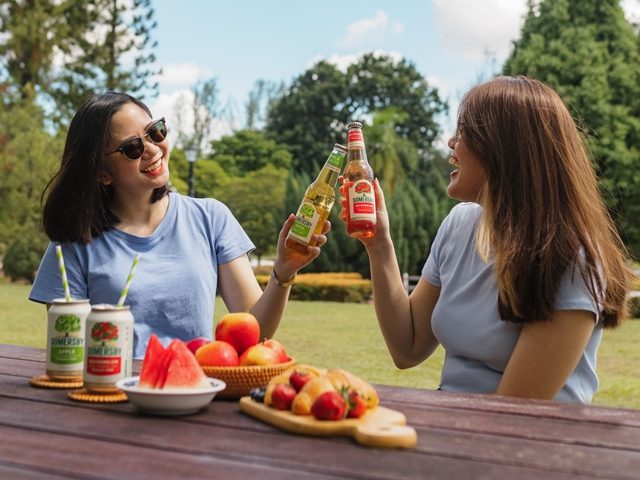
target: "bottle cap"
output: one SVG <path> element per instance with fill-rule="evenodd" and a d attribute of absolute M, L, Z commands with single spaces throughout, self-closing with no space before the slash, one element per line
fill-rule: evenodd
<path fill-rule="evenodd" d="M 349 129 L 357 128 L 361 129 L 362 127 L 362 123 L 358 122 L 352 122 L 347 125 L 348 130 Z"/>
<path fill-rule="evenodd" d="M 342 152 L 345 153 L 347 152 L 347 147 L 344 146 L 340 144 L 336 143 L 333 148 Z"/>

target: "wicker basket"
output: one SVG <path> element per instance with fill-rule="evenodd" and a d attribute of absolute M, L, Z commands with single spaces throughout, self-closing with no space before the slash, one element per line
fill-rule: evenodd
<path fill-rule="evenodd" d="M 278 375 L 296 363 L 294 359 L 290 358 L 288 362 L 271 365 L 261 366 L 248 366 L 228 367 L 206 366 L 202 367 L 207 376 L 219 379 L 226 383 L 226 389 L 216 394 L 217 398 L 230 399 L 236 399 L 249 394 L 252 389 L 258 387 L 265 387 L 273 376 Z"/>

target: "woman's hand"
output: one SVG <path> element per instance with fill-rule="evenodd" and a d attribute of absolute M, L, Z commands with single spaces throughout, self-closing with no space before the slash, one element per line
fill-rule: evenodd
<path fill-rule="evenodd" d="M 389 221 L 384 194 L 376 177 L 373 182 L 376 204 L 376 215 L 377 227 L 376 234 L 371 237 L 358 239 L 368 248 L 377 246 L 377 244 L 390 241 Z M 339 201 L 341 207 L 340 216 L 346 227 L 347 217 L 347 198 L 346 187 L 344 186 L 343 177 L 340 177 L 340 197 Z"/>
<path fill-rule="evenodd" d="M 321 254 L 321 248 L 327 241 L 326 234 L 331 230 L 331 223 L 327 220 L 324 224 L 321 234 L 313 234 L 312 239 L 316 241 L 316 246 L 307 246 L 307 253 L 302 253 L 296 249 L 289 248 L 285 245 L 285 241 L 292 226 L 295 220 L 295 215 L 291 213 L 284 223 L 279 235 L 277 247 L 277 255 L 274 264 L 274 268 L 280 280 L 285 282 L 291 279 L 301 269 L 310 263 Z"/>

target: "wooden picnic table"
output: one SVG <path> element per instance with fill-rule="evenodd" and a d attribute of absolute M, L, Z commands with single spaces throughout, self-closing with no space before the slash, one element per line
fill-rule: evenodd
<path fill-rule="evenodd" d="M 143 479 L 287 479 L 291 478 L 422 479 L 434 478 L 459 479 L 570 479 L 583 478 L 640 479 L 640 411 L 506 398 L 492 395 L 455 394 L 381 385 L 377 386 L 383 406 L 403 412 L 418 434 L 417 447 L 410 449 L 381 449 L 364 447 L 345 437 L 312 437 L 286 433 L 240 412 L 237 402 L 216 399 L 200 413 L 179 417 L 156 417 L 139 414 L 131 404 L 94 405 L 69 401 L 66 391 L 35 388 L 29 385 L 29 378 L 45 373 L 44 350 L 0 344 L 0 479 Z"/>

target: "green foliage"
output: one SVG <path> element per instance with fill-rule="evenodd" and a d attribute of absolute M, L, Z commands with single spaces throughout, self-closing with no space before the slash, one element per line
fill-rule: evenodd
<path fill-rule="evenodd" d="M 0 104 L 0 244 L 8 245 L 22 237 L 38 237 L 41 208 L 40 199 L 44 187 L 59 161 L 62 151 L 62 138 L 53 137 L 44 130 L 42 111 L 29 100 L 23 100 L 11 105 Z M 13 249 L 24 250 L 16 244 Z M 15 257 L 12 261 L 19 263 Z M 18 269 L 16 274 L 24 270 Z"/>
<path fill-rule="evenodd" d="M 298 275 L 292 288 L 290 294 L 290 300 L 315 301 L 332 301 L 346 303 L 362 303 L 370 300 L 372 293 L 372 288 L 371 281 L 354 274 L 355 276 L 349 277 L 344 274 L 304 274 Z M 256 275 L 256 278 L 261 287 L 264 289 L 269 280 L 270 275 Z"/>
<path fill-rule="evenodd" d="M 411 63 L 404 59 L 396 62 L 391 57 L 369 53 L 364 55 L 343 73 L 329 63 L 321 61 L 298 77 L 279 99 L 274 102 L 269 110 L 266 127 L 267 135 L 288 145 L 293 156 L 293 169 L 297 172 L 312 170 L 318 172 L 326 157 L 326 150 L 335 143 L 343 143 L 346 124 L 351 120 L 362 119 L 373 113 L 393 106 L 404 114 L 396 125 L 398 136 L 412 141 L 421 155 L 432 149 L 431 144 L 437 137 L 439 130 L 436 117 L 447 109 L 437 93 Z"/>
<path fill-rule="evenodd" d="M 510 75 L 523 74 L 543 80 L 558 90 L 586 131 L 608 205 L 627 245 L 635 256 L 640 255 L 640 225 L 637 221 L 640 216 L 640 145 L 640 54 L 638 37 L 632 26 L 625 20 L 623 11 L 617 0 L 545 0 L 536 5 L 531 5 L 519 40 L 515 43 L 513 52 L 504 65 L 504 73 Z"/>
<path fill-rule="evenodd" d="M 47 240 L 44 234 L 37 231 L 28 232 L 28 229 L 23 229 L 22 234 L 12 241 L 9 245 L 5 253 L 3 261 L 3 269 L 5 274 L 13 280 L 22 280 L 33 281 L 42 256 L 47 245 Z"/>
<path fill-rule="evenodd" d="M 246 129 L 224 137 L 219 140 L 212 142 L 213 153 L 210 157 L 215 159 L 229 176 L 243 176 L 248 172 L 256 171 L 269 165 L 282 169 L 288 169 L 292 163 L 291 155 L 285 146 L 265 137 L 263 133 L 252 130 Z"/>
<path fill-rule="evenodd" d="M 114 90 L 126 91 L 142 98 L 147 94 L 157 95 L 158 85 L 152 79 L 160 71 L 154 69 L 156 43 L 152 39 L 152 32 L 156 28 L 151 0 L 33 0 L 29 1 L 5 1 L 0 9 L 0 30 L 7 34 L 0 39 L 0 60 L 9 77 L 9 92 L 13 97 L 30 98 L 36 95 L 43 101 L 53 100 L 56 105 L 51 114 L 53 119 L 60 122 L 67 120 L 86 96 L 93 91 Z M 54 55 L 64 55 L 64 64 L 58 67 L 54 66 Z M 124 60 L 125 55 L 130 57 L 133 51 L 133 59 Z"/>
<path fill-rule="evenodd" d="M 267 165 L 261 169 L 247 173 L 242 177 L 237 177 L 228 183 L 225 188 L 217 193 L 217 198 L 228 206 L 256 247 L 254 253 L 260 260 L 263 255 L 275 248 L 284 218 L 283 211 L 286 170 L 271 165 Z"/>

